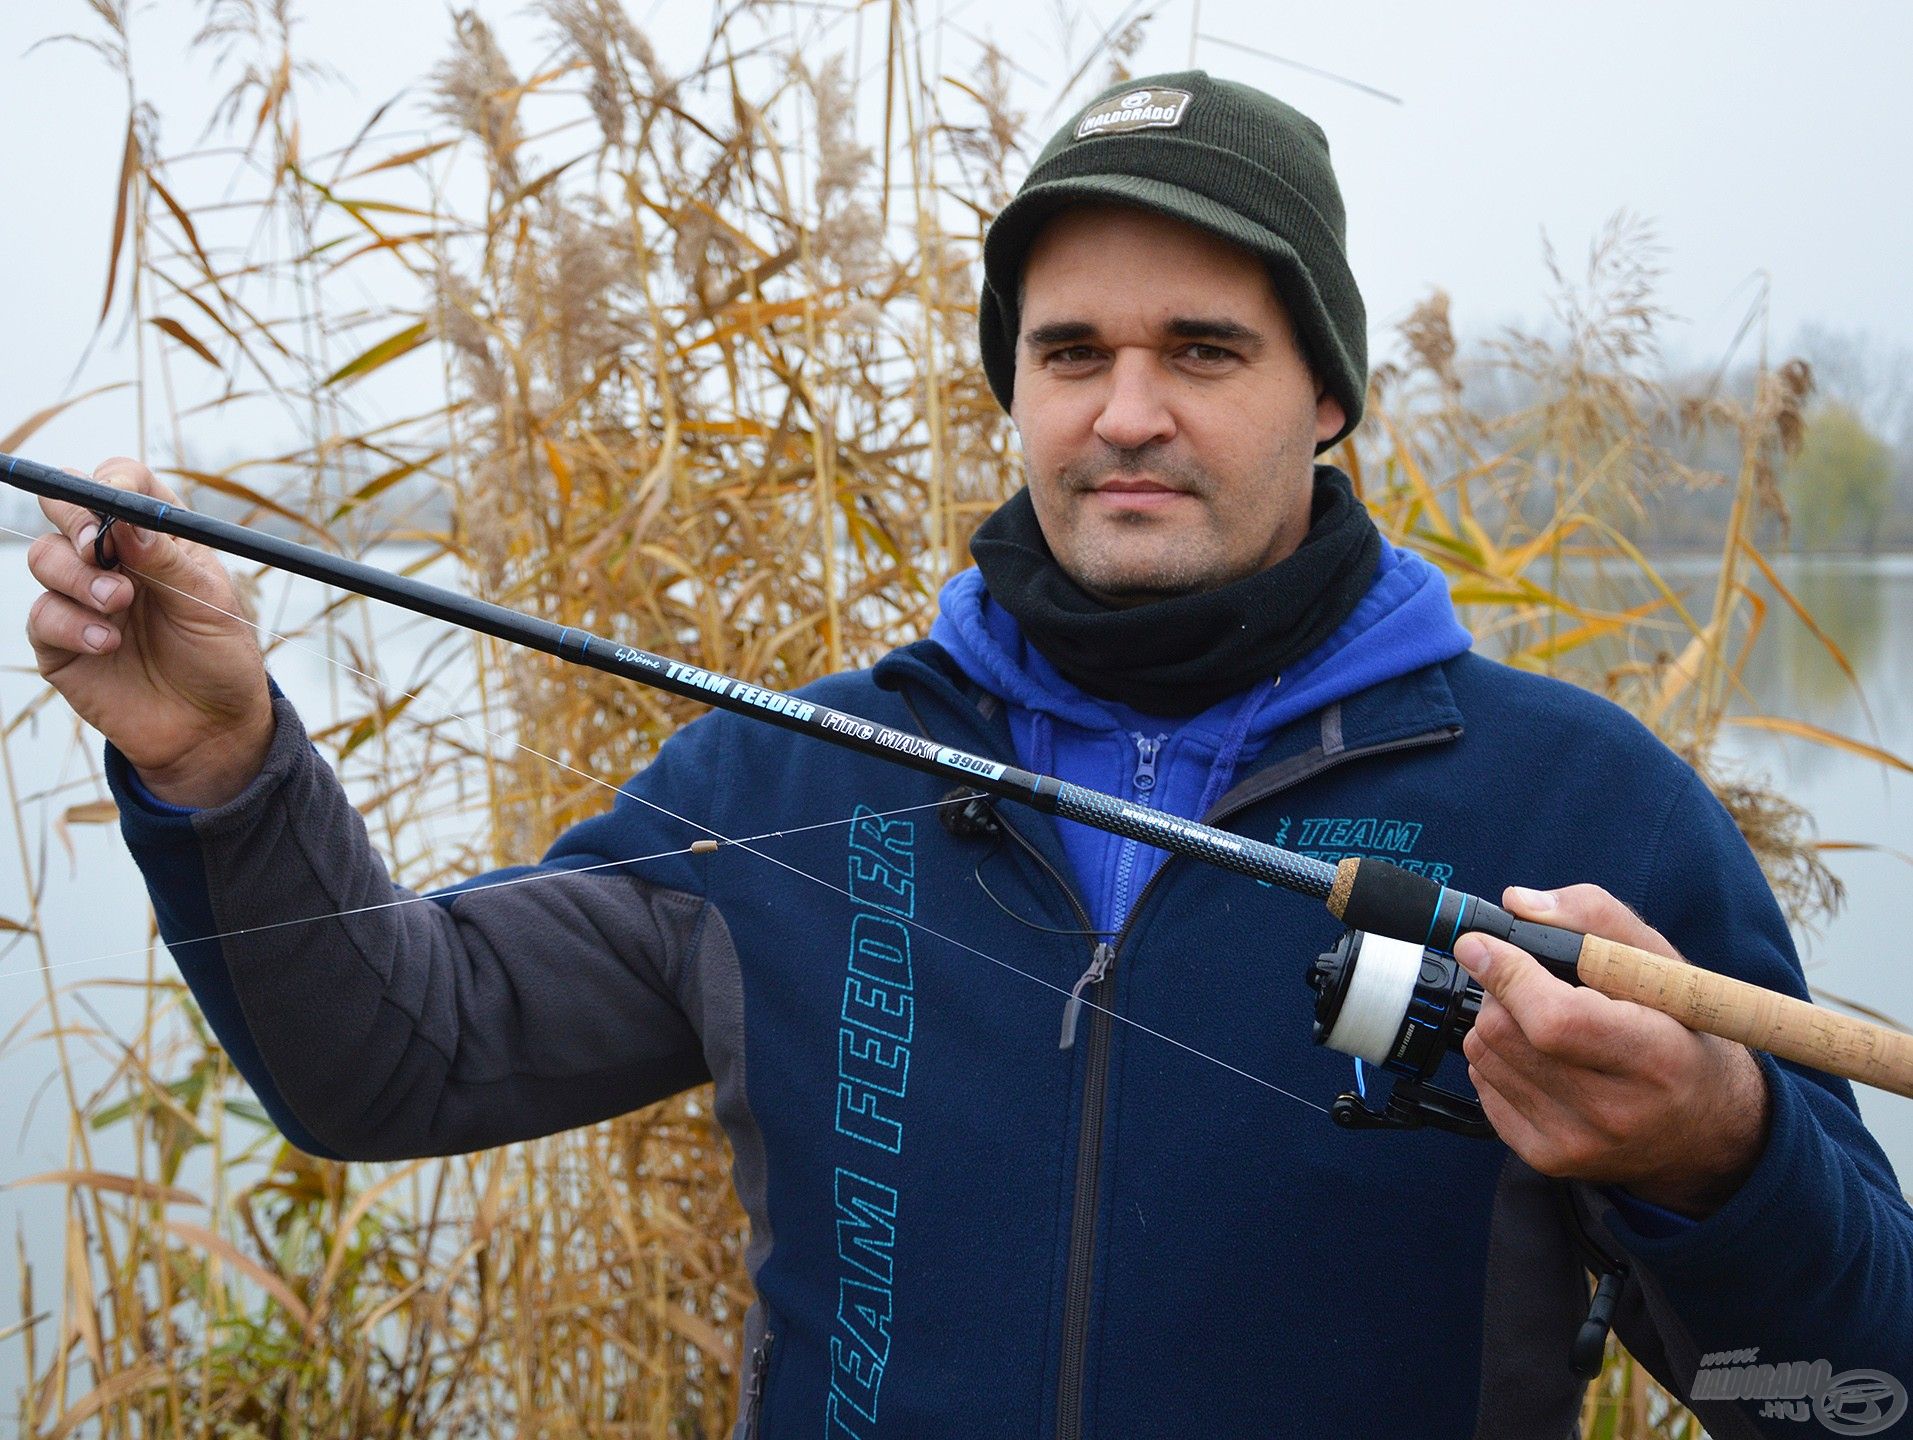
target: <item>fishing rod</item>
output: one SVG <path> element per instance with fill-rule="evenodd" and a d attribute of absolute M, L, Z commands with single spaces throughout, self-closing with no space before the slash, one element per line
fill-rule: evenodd
<path fill-rule="evenodd" d="M 1492 1133 L 1476 1100 L 1433 1085 L 1435 1070 L 1473 1026 L 1484 992 L 1453 957 L 1453 946 L 1464 933 L 1480 932 L 1519 946 L 1558 978 L 1665 1013 L 1685 1026 L 1913 1099 L 1913 1037 L 1736 979 L 1604 938 L 1518 918 L 1496 904 L 1375 858 L 1350 857 L 1334 864 L 978 755 L 803 699 L 161 501 L 1 453 L 0 481 L 100 516 L 94 559 L 113 566 L 104 548 L 112 523 L 121 522 L 172 535 L 883 760 L 1315 898 L 1348 928 L 1334 948 L 1317 958 L 1305 976 L 1316 996 L 1314 1040 L 1391 1072 L 1393 1087 L 1380 1105 L 1363 1094 L 1342 1094 L 1330 1112 L 1338 1124 L 1354 1129 L 1436 1127 L 1474 1136 Z"/>

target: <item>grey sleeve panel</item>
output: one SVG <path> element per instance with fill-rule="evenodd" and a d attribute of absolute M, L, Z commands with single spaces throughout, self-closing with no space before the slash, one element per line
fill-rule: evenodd
<path fill-rule="evenodd" d="M 225 962 L 251 1032 L 287 1105 L 319 1139 L 348 1158 L 381 1159 L 464 1152 L 586 1124 L 639 1107 L 709 1078 L 702 1046 L 675 990 L 708 941 L 728 950 L 728 939 L 703 897 L 644 884 L 621 867 L 587 869 L 589 856 L 501 873 L 426 903 L 393 884 L 355 809 L 283 698 L 281 722 L 264 774 L 233 803 L 192 817 Z"/>
<path fill-rule="evenodd" d="M 715 1080 L 715 1113 L 731 1144 L 733 1187 L 749 1220 L 750 1236 L 744 1261 L 753 1282 L 773 1245 L 773 1232 L 768 1210 L 768 1158 L 765 1137 L 749 1105 L 742 967 L 724 918 L 713 909 L 693 965 L 678 987 L 691 1023 L 702 1038 L 709 1071 Z M 760 1349 L 764 1348 L 771 1323 L 762 1302 L 754 1302 L 747 1311 L 737 1372 L 738 1400 L 735 1440 L 747 1440 L 750 1424 L 748 1391 Z"/>
<path fill-rule="evenodd" d="M 748 1102 L 745 1027 L 742 967 L 727 925 L 714 907 L 708 907 L 704 933 L 678 988 L 691 1024 L 701 1038 L 708 1071 L 715 1081 L 715 1113 L 733 1148 L 733 1185 L 751 1223 L 751 1240 L 745 1256 L 752 1278 L 771 1248 L 772 1233 L 767 1209 L 768 1159 L 764 1137 Z"/>
<path fill-rule="evenodd" d="M 1568 1440 L 1579 1435 L 1579 1417 L 1585 1386 L 1570 1368 L 1571 1346 L 1590 1303 L 1586 1275 L 1570 1239 L 1557 1184 L 1510 1153 L 1497 1184 L 1493 1205 L 1485 1278 L 1480 1392 L 1475 1440 Z"/>
<path fill-rule="evenodd" d="M 1484 1322 L 1480 1400 L 1474 1440 L 1543 1440 L 1547 1437 L 1578 1437 L 1585 1385 L 1569 1368 L 1570 1349 L 1590 1303 L 1589 1277 L 1570 1227 L 1569 1206 L 1598 1248 L 1614 1256 L 1627 1255 L 1605 1223 L 1614 1203 L 1589 1184 L 1545 1177 L 1511 1153 L 1502 1172 L 1494 1200 L 1483 1304 Z M 1687 1399 L 1700 1353 L 1676 1311 L 1648 1269 L 1631 1263 L 1615 1311 L 1613 1334 L 1665 1390 L 1684 1400 L 1717 1440 L 1763 1440 L 1740 1405 Z"/>

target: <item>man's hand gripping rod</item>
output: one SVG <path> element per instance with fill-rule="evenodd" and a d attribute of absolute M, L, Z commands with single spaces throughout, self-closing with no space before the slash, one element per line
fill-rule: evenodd
<path fill-rule="evenodd" d="M 1685 1025 L 1827 1072 L 1913 1098 L 1913 1037 L 1712 972 L 1597 937 L 1521 920 L 1481 898 L 1446 888 L 1380 860 L 1351 858 L 1336 865 L 946 746 L 851 715 L 354 561 L 19 458 L 0 454 L 0 478 L 22 489 L 288 571 L 707 704 L 865 753 L 1322 900 L 1336 917 L 1356 929 L 1446 951 L 1462 933 L 1479 930 L 1520 946 L 1565 980 L 1662 1011 Z"/>
<path fill-rule="evenodd" d="M 1341 862 L 1326 902 L 1329 910 L 1351 927 L 1450 952 L 1461 934 L 1473 931 L 1493 935 L 1527 951 L 1559 978 L 1665 1013 L 1691 1029 L 1716 1035 L 1797 1063 L 1913 1098 L 1913 1037 L 1712 971 L 1603 938 L 1521 919 L 1479 897 L 1451 889 L 1380 860 L 1352 857 Z"/>

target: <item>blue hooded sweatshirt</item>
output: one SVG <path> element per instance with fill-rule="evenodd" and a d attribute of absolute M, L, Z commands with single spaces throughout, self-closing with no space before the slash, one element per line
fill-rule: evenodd
<path fill-rule="evenodd" d="M 989 596 L 978 569 L 963 570 L 945 585 L 931 634 L 972 681 L 1005 701 L 1017 759 L 1025 768 L 1191 818 L 1201 817 L 1232 784 L 1244 756 L 1254 758 L 1280 727 L 1376 684 L 1458 656 L 1471 648 L 1471 637 L 1455 617 L 1445 579 L 1428 561 L 1384 543 L 1375 578 L 1347 620 L 1313 651 L 1285 671 L 1190 717 L 1153 717 L 1122 704 L 1089 696 L 1061 675 L 1025 638 L 1013 617 Z M 1062 822 L 1060 835 L 1095 931 L 1120 932 L 1136 898 L 1166 858 L 1164 851 L 1090 827 Z"/>

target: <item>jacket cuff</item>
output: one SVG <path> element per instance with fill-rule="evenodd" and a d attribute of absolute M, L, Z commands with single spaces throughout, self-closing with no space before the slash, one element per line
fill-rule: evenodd
<path fill-rule="evenodd" d="M 134 767 L 125 763 L 123 756 L 108 741 L 107 752 L 109 766 L 118 760 L 123 769 L 124 789 L 140 808 L 161 816 L 189 816 L 197 813 L 202 807 L 177 805 L 153 795 Z"/>
<path fill-rule="evenodd" d="M 119 809 L 121 827 L 129 846 L 173 842 L 192 838 L 205 822 L 216 826 L 225 817 L 251 808 L 280 784 L 313 748 L 294 706 L 269 674 L 268 687 L 274 710 L 274 731 L 261 772 L 236 796 L 221 806 L 207 808 L 175 805 L 152 794 L 123 753 L 109 741 L 104 746 L 105 776 Z"/>
<path fill-rule="evenodd" d="M 1700 1222 L 1695 1219 L 1644 1200 L 1617 1186 L 1599 1186 L 1600 1191 L 1607 1197 L 1636 1233 L 1655 1238 L 1663 1238 L 1679 1234 Z"/>
<path fill-rule="evenodd" d="M 1725 1278 L 1744 1274 L 1747 1254 L 1771 1249 L 1774 1235 L 1813 1233 L 1819 1202 L 1838 1181 L 1826 1137 L 1797 1088 L 1803 1082 L 1789 1075 L 1771 1055 L 1755 1051 L 1771 1101 L 1766 1144 L 1750 1175 L 1715 1213 L 1700 1219 L 1675 1216 L 1630 1196 L 1620 1197 L 1604 1219 L 1615 1240 L 1669 1284 L 1717 1285 Z M 1679 1222 L 1678 1228 L 1641 1213 L 1644 1207 Z"/>

